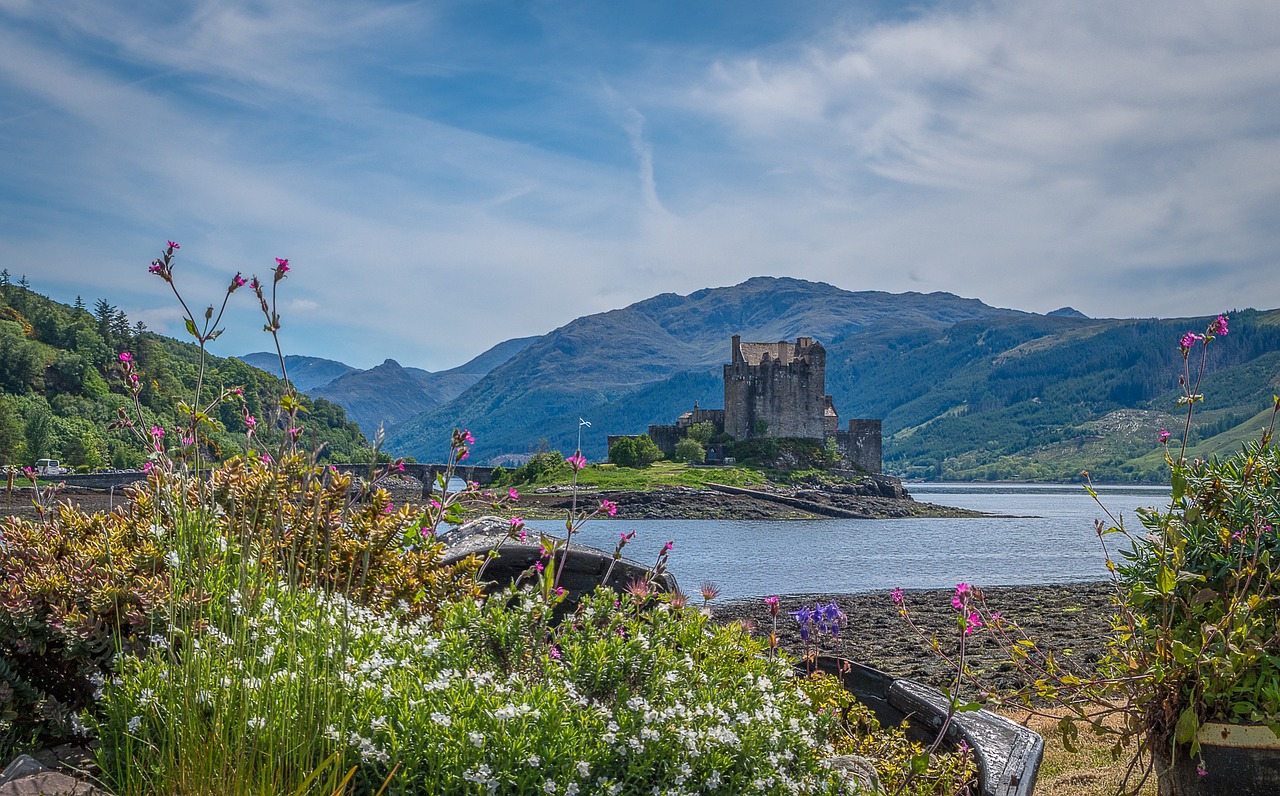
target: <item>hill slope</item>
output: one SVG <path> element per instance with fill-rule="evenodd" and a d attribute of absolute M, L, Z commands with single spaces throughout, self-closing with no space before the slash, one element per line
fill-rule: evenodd
<path fill-rule="evenodd" d="M 642 432 L 649 423 L 669 423 L 696 400 L 706 409 L 722 405 L 721 365 L 728 360 L 730 335 L 738 332 L 750 341 L 815 336 L 827 347 L 827 388 L 843 418 L 876 417 L 884 419 L 886 471 L 919 478 L 1077 480 L 1083 468 L 1102 481 L 1157 481 L 1165 477 L 1156 436 L 1161 427 L 1177 433 L 1176 388 L 1183 363 L 1176 344 L 1183 331 L 1203 329 L 1209 319 L 1093 319 L 1066 309 L 1043 315 L 1001 309 L 947 294 L 854 293 L 800 280 L 758 278 L 734 287 L 703 290 L 686 297 L 664 294 L 619 310 L 580 318 L 544 336 L 449 403 L 402 424 L 388 437 L 390 450 L 420 457 L 439 457 L 452 427 L 467 427 L 477 436 L 476 459 L 508 459 L 547 443 L 567 452 L 576 444 L 579 416 L 593 421 L 582 441 L 588 458 L 603 459 L 607 434 Z M 1213 344 L 1204 408 L 1198 412 L 1190 440 L 1193 452 L 1224 450 L 1255 431 L 1257 414 L 1280 388 L 1280 311 L 1235 313 L 1231 334 Z"/>
<path fill-rule="evenodd" d="M 352 370 L 327 383 L 308 389 L 310 395 L 341 405 L 368 436 L 372 437 L 379 427 L 390 428 L 404 421 L 447 403 L 456 398 L 490 371 L 510 359 L 537 338 L 511 339 L 495 346 L 462 365 L 445 371 L 431 372 L 417 368 L 405 368 L 391 358 L 369 370 Z"/>
<path fill-rule="evenodd" d="M 452 427 L 468 427 L 479 439 L 474 453 L 481 459 L 526 452 L 544 439 L 556 446 L 573 448 L 579 416 L 601 421 L 584 441 L 584 449 L 593 459 L 604 456 L 605 434 L 642 431 L 649 422 L 671 422 L 673 407 L 688 409 L 697 398 L 708 408 L 721 405 L 720 366 L 728 357 L 730 336 L 736 332 L 755 340 L 780 340 L 808 334 L 828 343 L 861 333 L 904 334 L 917 329 L 944 329 L 961 320 L 1027 315 L 947 294 L 852 292 L 821 283 L 760 277 L 732 287 L 701 290 L 685 297 L 667 293 L 624 308 L 577 319 L 543 336 L 446 405 L 404 423 L 388 436 L 388 449 L 420 457 L 440 457 Z M 698 383 L 697 394 L 689 395 L 687 378 Z M 611 425 L 626 420 L 626 428 Z"/>
<path fill-rule="evenodd" d="M 58 458 L 64 464 L 92 469 L 103 467 L 138 468 L 148 456 L 141 442 L 126 429 L 106 430 L 122 407 L 141 428 L 156 426 L 170 431 L 183 423 L 177 412 L 178 402 L 193 400 L 200 358 L 196 346 L 153 333 L 131 323 L 123 312 L 101 299 L 91 313 L 82 306 L 68 307 L 43 296 L 20 284 L 9 284 L 6 272 L 0 275 L 0 463 L 27 465 L 42 457 Z M 206 359 L 201 402 L 208 402 L 218 387 L 243 386 L 244 407 L 233 401 L 222 402 L 212 414 L 220 429 L 202 433 L 200 443 L 207 458 L 220 459 L 240 451 L 245 439 L 244 410 L 258 418 L 259 447 L 271 447 L 282 433 L 266 422 L 269 409 L 276 407 L 285 387 L 281 381 L 237 359 L 211 356 Z M 307 438 L 324 445 L 322 458 L 339 463 L 368 455 L 365 440 L 338 405 L 304 396 L 302 422 Z M 136 417 L 119 359 L 127 351 L 141 378 L 142 417 Z"/>

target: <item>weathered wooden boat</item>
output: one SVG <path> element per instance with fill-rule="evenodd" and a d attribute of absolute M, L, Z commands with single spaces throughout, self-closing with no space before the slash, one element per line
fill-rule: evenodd
<path fill-rule="evenodd" d="M 543 559 L 543 549 L 535 532 L 530 532 L 525 542 L 509 538 L 510 521 L 499 517 L 484 516 L 439 535 L 446 548 L 443 563 L 450 564 L 474 554 L 484 560 L 492 550 L 497 552 L 484 568 L 483 580 L 490 585 L 490 590 L 505 588 Z M 677 589 L 676 579 L 668 573 L 649 579 L 649 567 L 624 557 L 615 561 L 613 553 L 573 542 L 564 555 L 563 570 L 558 584 L 567 591 L 565 606 L 576 605 L 579 598 L 602 584 L 621 591 L 637 580 L 651 580 L 651 586 L 657 590 L 671 592 Z M 561 555 L 557 552 L 557 567 Z"/>
<path fill-rule="evenodd" d="M 883 725 L 899 726 L 909 718 L 907 737 L 925 744 L 931 744 L 945 724 L 944 745 L 950 749 L 958 749 L 962 740 L 973 752 L 977 763 L 979 792 L 983 796 L 1030 796 L 1033 792 L 1044 748 L 1043 739 L 1036 733 L 998 714 L 985 710 L 956 713 L 947 721 L 949 701 L 940 690 L 918 682 L 893 676 L 857 662 L 834 657 L 820 656 L 814 665 L 820 670 L 840 678 L 845 688 L 871 709 Z"/>

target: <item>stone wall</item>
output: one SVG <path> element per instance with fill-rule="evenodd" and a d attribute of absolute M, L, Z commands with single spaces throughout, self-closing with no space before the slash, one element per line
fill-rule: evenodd
<path fill-rule="evenodd" d="M 853 419 L 848 422 L 848 430 L 839 432 L 835 435 L 837 446 L 849 464 L 861 471 L 873 474 L 882 473 L 882 423 L 880 419 Z"/>
<path fill-rule="evenodd" d="M 736 440 L 758 437 L 792 437 L 822 439 L 826 436 L 824 413 L 827 407 L 825 391 L 825 348 L 808 338 L 799 338 L 795 345 L 784 342 L 773 344 L 741 343 L 739 335 L 733 337 L 733 362 L 724 366 L 725 412 L 725 432 Z"/>

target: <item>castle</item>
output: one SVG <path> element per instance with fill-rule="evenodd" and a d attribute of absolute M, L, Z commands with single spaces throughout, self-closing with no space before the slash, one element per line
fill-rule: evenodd
<path fill-rule="evenodd" d="M 694 424 L 708 422 L 735 441 L 757 438 L 807 438 L 825 443 L 831 440 L 854 469 L 880 474 L 882 463 L 880 419 L 852 419 L 845 430 L 840 430 L 838 414 L 829 395 L 825 394 L 826 351 L 820 343 L 808 337 L 798 337 L 795 343 L 784 341 L 773 343 L 742 342 L 740 335 L 733 335 L 731 361 L 724 366 L 724 410 L 694 409 L 681 415 L 675 425 L 650 425 L 649 437 L 670 457 L 676 444 Z M 709 458 L 715 458 L 715 451 L 708 450 Z"/>

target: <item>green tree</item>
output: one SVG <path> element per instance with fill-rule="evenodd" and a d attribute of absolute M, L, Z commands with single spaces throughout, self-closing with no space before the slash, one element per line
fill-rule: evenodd
<path fill-rule="evenodd" d="M 714 436 L 716 432 L 714 424 L 708 421 L 704 421 L 695 424 L 690 427 L 687 433 L 688 438 L 692 439 L 705 448 Z"/>
<path fill-rule="evenodd" d="M 704 447 L 697 440 L 690 437 L 687 437 L 677 442 L 674 451 L 674 458 L 678 461 L 689 463 L 701 463 L 705 462 L 706 453 Z"/>
<path fill-rule="evenodd" d="M 614 442 L 609 449 L 608 455 L 609 461 L 619 466 L 628 467 L 635 467 L 636 456 L 635 445 L 635 439 L 631 437 L 622 437 Z"/>
<path fill-rule="evenodd" d="M 41 403 L 30 407 L 27 412 L 24 428 L 24 434 L 26 445 L 26 457 L 31 463 L 40 458 L 48 457 L 52 452 L 52 416 L 49 409 Z"/>

